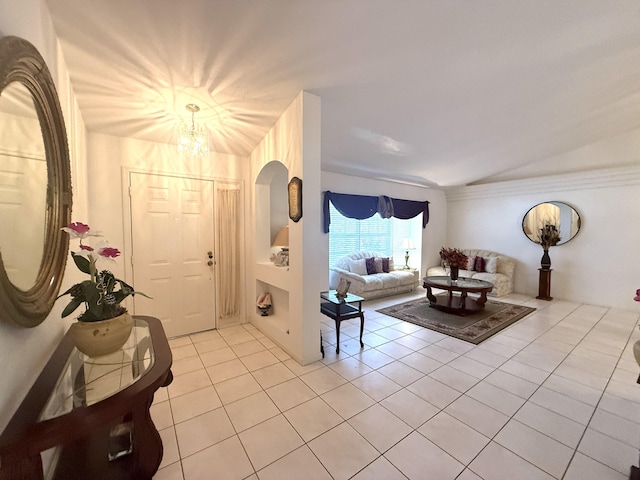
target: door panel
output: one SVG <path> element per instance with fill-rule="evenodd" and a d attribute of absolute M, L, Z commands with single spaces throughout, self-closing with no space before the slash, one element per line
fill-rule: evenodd
<path fill-rule="evenodd" d="M 173 337 L 215 328 L 215 290 L 213 266 L 208 266 L 208 251 L 213 251 L 213 181 L 191 179 L 160 175 L 130 173 L 133 259 L 133 275 L 135 288 L 153 297 L 152 301 L 139 295 L 134 298 L 135 313 L 155 316 L 162 320 L 167 336 Z"/>

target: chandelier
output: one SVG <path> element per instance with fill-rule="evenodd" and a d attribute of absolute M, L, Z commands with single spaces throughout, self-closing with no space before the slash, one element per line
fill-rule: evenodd
<path fill-rule="evenodd" d="M 178 130 L 178 149 L 179 153 L 183 153 L 192 158 L 199 158 L 201 154 L 206 154 L 209 150 L 207 129 L 203 126 L 195 122 L 195 113 L 201 109 L 195 104 L 187 104 L 185 108 L 191 113 L 191 123 L 183 121 Z"/>

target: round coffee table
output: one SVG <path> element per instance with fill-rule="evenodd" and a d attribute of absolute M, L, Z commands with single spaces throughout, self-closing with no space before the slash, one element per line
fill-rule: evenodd
<path fill-rule="evenodd" d="M 448 276 L 432 276 L 423 278 L 423 287 L 427 289 L 427 297 L 430 302 L 431 307 L 450 313 L 460 315 L 464 315 L 482 310 L 487 300 L 487 293 L 491 291 L 493 287 L 492 283 L 481 280 L 469 278 L 459 278 L 455 282 Z M 434 295 L 431 288 L 435 288 L 447 291 L 449 295 Z M 478 298 L 468 297 L 467 293 L 479 293 Z M 454 292 L 460 292 L 460 295 L 454 295 Z"/>

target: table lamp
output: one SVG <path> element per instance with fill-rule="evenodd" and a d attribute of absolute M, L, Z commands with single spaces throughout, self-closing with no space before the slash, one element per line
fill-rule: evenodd
<path fill-rule="evenodd" d="M 405 269 L 409 269 L 408 263 L 409 257 L 409 250 L 411 250 L 415 249 L 415 247 L 412 242 L 412 241 L 409 237 L 405 237 L 402 242 L 401 247 L 401 248 L 405 250 Z"/>

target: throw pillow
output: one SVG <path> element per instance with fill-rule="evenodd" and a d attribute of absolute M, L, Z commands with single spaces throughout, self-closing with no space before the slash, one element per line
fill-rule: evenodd
<path fill-rule="evenodd" d="M 376 257 L 374 258 L 375 262 L 375 273 L 383 273 L 383 259 L 379 257 Z"/>
<path fill-rule="evenodd" d="M 475 262 L 474 270 L 477 272 L 484 272 L 485 270 L 485 260 L 482 256 L 477 256 Z"/>
<path fill-rule="evenodd" d="M 389 271 L 391 271 L 395 270 L 394 262 L 393 258 L 390 257 L 389 260 Z"/>
<path fill-rule="evenodd" d="M 465 268 L 464 269 L 468 271 L 473 271 L 475 267 L 476 256 L 468 256 L 467 259 L 467 264 Z"/>
<path fill-rule="evenodd" d="M 389 260 L 391 260 L 387 257 L 381 259 L 382 261 L 382 268 L 383 272 L 387 273 L 390 271 L 389 268 Z"/>
<path fill-rule="evenodd" d="M 376 258 L 372 257 L 371 258 L 367 258 L 365 262 L 366 266 L 367 274 L 369 275 L 377 273 L 376 272 L 375 263 L 375 259 Z"/>
<path fill-rule="evenodd" d="M 496 273 L 497 269 L 497 257 L 486 257 L 484 258 L 485 264 L 485 271 L 488 273 Z"/>
<path fill-rule="evenodd" d="M 349 262 L 350 271 L 353 273 L 360 275 L 367 275 L 366 260 L 364 259 L 357 259 L 359 260 L 354 260 Z"/>

